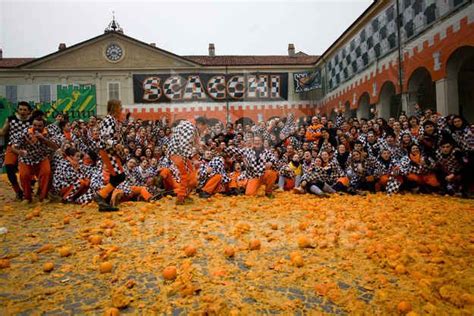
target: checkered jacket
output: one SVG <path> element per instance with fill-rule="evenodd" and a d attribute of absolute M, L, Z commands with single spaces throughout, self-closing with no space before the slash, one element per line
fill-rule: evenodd
<path fill-rule="evenodd" d="M 140 167 L 136 167 L 131 170 L 127 167 L 124 168 L 125 178 L 126 176 L 125 181 L 124 181 L 118 185 L 118 189 L 123 191 L 125 195 L 131 195 L 132 192 L 131 187 L 134 186 L 145 186 L 146 182 L 145 178 L 143 176 L 142 172 L 140 172 Z"/>
<path fill-rule="evenodd" d="M 197 135 L 197 130 L 191 122 L 183 120 L 174 128 L 167 150 L 167 156 L 178 155 L 187 158 L 191 158 L 193 154 L 193 148 L 195 145 L 195 138 Z"/>
<path fill-rule="evenodd" d="M 452 152 L 447 156 L 443 155 L 439 149 L 436 153 L 436 165 L 437 169 L 447 175 L 451 174 L 460 175 L 463 166 L 462 159 L 462 152 L 458 148 L 454 148 Z"/>
<path fill-rule="evenodd" d="M 63 189 L 74 185 L 81 179 L 87 178 L 83 171 L 85 170 L 81 167 L 82 163 L 80 163 L 79 169 L 75 169 L 67 159 L 61 155 L 55 155 L 54 160 L 58 159 L 55 164 L 55 168 L 53 174 L 53 180 L 52 184 L 54 191 L 59 192 Z"/>
<path fill-rule="evenodd" d="M 326 178 L 326 174 L 322 167 L 314 165 L 310 172 L 304 172 L 301 181 L 304 181 L 310 184 L 318 182 L 325 183 L 327 179 Z"/>
<path fill-rule="evenodd" d="M 230 179 L 225 171 L 225 167 L 224 160 L 221 156 L 217 156 L 208 161 L 203 160 L 198 170 L 198 178 L 199 180 L 198 187 L 201 188 L 204 186 L 208 179 L 219 173 L 222 177 L 221 183 L 226 183 L 230 182 Z M 209 166 L 213 170 L 209 173 L 206 171 Z"/>
<path fill-rule="evenodd" d="M 25 129 L 29 128 L 31 125 L 31 119 L 23 120 L 22 120 L 16 115 L 12 115 L 7 118 L 9 124 L 9 128 L 7 138 L 6 137 L 8 146 L 9 145 L 13 145 L 12 141 L 18 138 L 23 133 Z"/>
<path fill-rule="evenodd" d="M 344 117 L 342 113 L 338 113 L 336 117 L 335 123 L 336 127 L 341 127 L 342 125 L 345 121 Z"/>
<path fill-rule="evenodd" d="M 405 176 L 409 174 L 415 174 L 420 175 L 425 174 L 432 170 L 434 168 L 435 164 L 435 163 L 433 159 L 422 154 L 422 156 L 425 162 L 425 164 L 419 164 L 419 165 L 411 161 L 411 160 L 408 155 L 405 156 L 401 159 L 400 164 L 401 174 Z"/>
<path fill-rule="evenodd" d="M 313 159 L 308 163 L 303 160 L 301 163 L 302 165 L 302 171 L 303 175 L 311 173 L 314 168 L 316 167 L 314 163 L 314 161 Z"/>
<path fill-rule="evenodd" d="M 269 150 L 262 150 L 258 156 L 256 152 L 253 148 L 239 148 L 232 146 L 225 148 L 225 153 L 232 155 L 238 155 L 242 156 L 245 169 L 242 173 L 245 174 L 245 178 L 249 179 L 254 178 L 259 178 L 264 174 L 265 170 L 265 163 L 270 162 L 274 165 L 273 170 L 278 162 L 274 154 Z"/>
<path fill-rule="evenodd" d="M 457 147 L 466 152 L 473 151 L 474 149 L 474 135 L 469 127 L 464 128 L 466 129 L 456 131 L 452 133 L 452 136 L 456 143 Z"/>
<path fill-rule="evenodd" d="M 342 177 L 346 175 L 344 171 L 339 165 L 338 161 L 334 159 L 330 161 L 329 161 L 327 165 L 322 167 L 322 176 L 325 181 L 323 181 L 329 184 L 329 185 L 333 185 L 336 184 L 337 180 Z"/>
<path fill-rule="evenodd" d="M 114 147 L 118 144 L 123 144 L 120 122 L 116 118 L 111 115 L 107 115 L 101 122 L 99 127 L 100 133 L 100 141 L 99 148 L 105 150 L 110 153 L 114 153 Z"/>
<path fill-rule="evenodd" d="M 28 141 L 32 135 L 31 128 L 27 128 L 20 134 L 18 134 L 16 138 L 12 139 L 12 144 L 18 147 L 22 150 L 26 150 L 27 154 L 26 156 L 19 156 L 19 161 L 28 165 L 34 165 L 39 163 L 46 158 L 51 155 L 54 151 L 43 143 L 38 140 L 32 143 Z M 44 137 L 48 139 L 54 143 L 58 146 L 60 145 L 60 141 L 55 137 L 49 133 L 49 131 L 46 127 Z"/>
<path fill-rule="evenodd" d="M 400 162 L 394 159 L 391 159 L 389 164 L 385 164 L 382 160 L 378 159 L 376 165 L 374 176 L 377 178 L 379 178 L 384 175 L 388 175 L 389 177 L 385 188 L 387 195 L 391 195 L 399 192 L 400 187 L 402 183 L 397 177 L 400 173 Z"/>

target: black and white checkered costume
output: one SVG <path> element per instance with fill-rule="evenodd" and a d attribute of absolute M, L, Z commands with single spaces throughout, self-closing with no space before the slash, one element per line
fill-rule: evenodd
<path fill-rule="evenodd" d="M 25 119 L 27 120 L 23 120 L 17 115 L 12 115 L 7 118 L 7 119 L 9 126 L 8 133 L 6 139 L 6 143 L 9 145 L 13 145 L 12 141 L 15 139 L 19 138 L 22 133 L 28 128 L 31 126 L 31 118 Z"/>
<path fill-rule="evenodd" d="M 222 179 L 220 182 L 224 184 L 230 182 L 230 178 L 228 176 L 226 171 L 223 157 L 217 156 L 208 161 L 203 160 L 198 170 L 198 188 L 202 188 L 208 180 L 212 177 L 217 174 L 221 175 Z M 209 174 L 207 169 L 209 166 L 212 170 Z"/>
<path fill-rule="evenodd" d="M 382 160 L 382 158 L 379 158 L 376 163 L 376 168 L 374 174 L 375 178 L 379 178 L 384 175 L 388 175 L 389 177 L 385 188 L 387 195 L 391 195 L 399 192 L 400 187 L 402 183 L 397 177 L 400 173 L 400 165 L 397 160 L 391 159 L 387 162 Z"/>
<path fill-rule="evenodd" d="M 123 191 L 125 195 L 131 195 L 132 193 L 131 187 L 134 186 L 145 186 L 146 184 L 146 179 L 142 173 L 142 170 L 140 170 L 140 167 L 136 167 L 131 170 L 127 167 L 126 168 L 125 166 L 124 171 L 126 177 L 125 181 L 124 181 L 117 186 L 117 190 L 118 189 Z"/>
<path fill-rule="evenodd" d="M 98 161 L 96 165 L 82 165 L 83 170 L 83 174 L 90 180 L 90 184 L 88 190 L 83 194 L 76 199 L 76 202 L 80 204 L 86 204 L 92 202 L 98 190 L 102 188 L 104 184 L 103 177 L 103 165 L 101 161 Z"/>
<path fill-rule="evenodd" d="M 19 156 L 19 161 L 28 165 L 35 165 L 52 155 L 54 151 L 39 140 L 39 139 L 30 143 L 31 136 L 33 135 L 32 128 L 26 128 L 22 133 L 17 135 L 16 139 L 12 139 L 12 144 L 18 148 L 27 152 L 26 156 Z M 43 136 L 54 143 L 59 147 L 60 141 L 55 137 L 49 133 L 48 129 L 45 128 L 44 131 Z"/>
<path fill-rule="evenodd" d="M 239 148 L 232 146 L 225 148 L 225 153 L 232 155 L 238 155 L 242 156 L 245 169 L 242 173 L 246 179 L 259 178 L 264 174 L 265 170 L 265 166 L 267 162 L 271 162 L 275 167 L 278 162 L 274 154 L 269 150 L 263 150 L 258 153 L 252 148 Z"/>
<path fill-rule="evenodd" d="M 64 157 L 60 160 L 55 163 L 55 169 L 53 173 L 53 180 L 52 184 L 53 188 L 56 193 L 60 193 L 65 188 L 73 187 L 67 196 L 63 197 L 63 200 L 69 202 L 77 202 L 77 197 L 74 196 L 78 193 L 81 186 L 80 179 L 86 179 L 87 177 L 84 173 L 84 169 L 82 166 L 82 162 L 79 163 L 78 169 L 74 168 L 70 162 Z M 59 156 L 55 154 L 55 159 L 59 159 Z"/>
<path fill-rule="evenodd" d="M 308 172 L 304 172 L 302 176 L 301 181 L 306 183 L 310 185 L 306 187 L 308 190 L 311 184 L 321 185 L 325 183 L 327 179 L 326 178 L 326 174 L 320 166 L 313 165 L 313 168 Z"/>
<path fill-rule="evenodd" d="M 111 115 L 107 115 L 101 122 L 99 127 L 100 133 L 100 149 L 105 150 L 110 160 L 113 169 L 116 174 L 121 174 L 123 171 L 119 164 L 121 163 L 120 158 L 120 154 L 115 151 L 115 146 L 119 144 L 123 146 L 123 140 L 121 130 L 121 124 L 116 118 Z"/>
<path fill-rule="evenodd" d="M 338 161 L 334 159 L 332 159 L 325 165 L 321 168 L 322 170 L 322 176 L 325 182 L 331 186 L 336 184 L 338 179 L 342 177 L 346 176 L 345 172 L 339 165 Z"/>
<path fill-rule="evenodd" d="M 189 159 L 193 156 L 196 136 L 198 135 L 198 131 L 190 121 L 182 120 L 174 129 L 167 150 L 167 156 L 178 155 Z"/>

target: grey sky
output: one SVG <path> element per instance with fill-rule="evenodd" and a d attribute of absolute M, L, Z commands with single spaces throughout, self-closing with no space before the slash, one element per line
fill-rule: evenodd
<path fill-rule="evenodd" d="M 371 0 L 294 1 L 206 1 L 141 1 L 101 1 L 95 2 L 79 1 L 9 1 L 0 0 L 0 46 L 3 50 L 3 57 L 39 57 L 56 51 L 60 42 L 64 42 L 69 46 L 103 33 L 104 29 L 111 19 L 113 9 L 116 13 L 116 17 L 127 35 L 148 43 L 155 42 L 158 47 L 180 55 L 200 55 L 207 54 L 208 43 L 213 42 L 216 46 L 216 54 L 223 55 L 282 55 L 287 53 L 288 43 L 294 43 L 297 51 L 301 51 L 315 55 L 323 53 L 342 33 L 371 4 Z"/>

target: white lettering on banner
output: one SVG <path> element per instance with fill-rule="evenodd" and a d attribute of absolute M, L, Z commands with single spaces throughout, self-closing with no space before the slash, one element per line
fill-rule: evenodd
<path fill-rule="evenodd" d="M 143 88 L 144 92 L 143 96 L 143 100 L 148 101 L 156 101 L 160 98 L 162 94 L 161 83 L 161 79 L 158 77 L 147 77 L 143 82 Z"/>
<path fill-rule="evenodd" d="M 234 99 L 241 99 L 244 97 L 246 86 L 245 88 L 245 83 L 244 76 L 234 76 L 229 79 L 229 80 L 227 84 L 227 91 L 230 97 Z"/>
<path fill-rule="evenodd" d="M 250 98 L 268 98 L 269 96 L 268 77 L 268 75 L 263 75 L 255 76 L 251 75 L 247 77 L 247 97 Z"/>
<path fill-rule="evenodd" d="M 176 100 L 181 100 L 182 98 L 183 87 L 186 83 L 184 79 L 182 77 L 178 76 L 172 76 L 168 78 L 167 78 L 164 83 L 164 93 L 167 98 L 173 101 Z"/>
<path fill-rule="evenodd" d="M 216 100 L 221 100 L 226 98 L 226 85 L 225 76 L 223 75 L 218 75 L 210 78 L 208 82 L 207 90 L 210 97 Z"/>
<path fill-rule="evenodd" d="M 196 75 L 192 76 L 189 76 L 186 85 L 184 89 L 184 94 L 183 99 L 186 100 L 202 100 L 206 99 L 206 95 L 202 85 L 200 77 Z"/>
<path fill-rule="evenodd" d="M 271 81 L 270 97 L 273 98 L 280 98 L 281 85 L 280 76 L 276 75 L 271 75 L 270 78 L 271 78 L 270 83 Z"/>

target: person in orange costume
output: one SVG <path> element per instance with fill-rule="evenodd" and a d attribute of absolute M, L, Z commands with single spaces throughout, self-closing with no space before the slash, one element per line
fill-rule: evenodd
<path fill-rule="evenodd" d="M 243 162 L 245 166 L 245 173 L 244 177 L 248 179 L 245 194 L 248 195 L 255 195 L 261 185 L 265 185 L 265 192 L 266 196 L 272 198 L 273 196 L 273 189 L 278 177 L 278 172 L 274 170 L 277 162 L 275 155 L 269 150 L 263 148 L 262 136 L 256 135 L 253 140 L 253 147 L 249 148 L 237 148 L 233 146 L 226 148 L 226 153 L 233 155 L 241 155 L 243 158 Z"/>
<path fill-rule="evenodd" d="M 176 204 L 180 205 L 184 204 L 186 199 L 193 188 L 197 184 L 196 177 L 196 171 L 192 159 L 194 155 L 194 149 L 201 146 L 200 134 L 204 132 L 207 127 L 207 119 L 203 117 L 198 117 L 196 120 L 196 128 L 191 122 L 184 120 L 179 123 L 174 129 L 172 134 L 167 152 L 167 155 L 176 166 L 180 174 L 180 180 L 177 186 L 176 191 L 177 197 Z"/>
<path fill-rule="evenodd" d="M 116 211 L 119 209 L 110 205 L 107 201 L 109 197 L 117 186 L 125 180 L 125 175 L 121 158 L 124 147 L 122 143 L 121 125 L 119 120 L 122 110 L 122 105 L 120 100 L 109 100 L 107 106 L 108 115 L 100 122 L 100 138 L 99 153 L 103 163 L 104 163 L 104 167 L 110 175 L 109 182 L 98 191 L 95 199 L 99 207 L 99 211 L 104 212 Z"/>
<path fill-rule="evenodd" d="M 31 183 L 34 177 L 38 178 L 40 197 L 40 203 L 46 199 L 49 189 L 49 183 L 51 175 L 51 170 L 49 157 L 52 151 L 59 148 L 58 141 L 53 138 L 45 127 L 45 121 L 42 116 L 38 116 L 33 119 L 32 127 L 27 129 L 13 141 L 12 151 L 19 156 L 19 166 L 20 180 L 24 194 L 25 201 L 32 202 L 32 187 Z"/>
<path fill-rule="evenodd" d="M 27 102 L 23 101 L 18 103 L 16 114 L 8 117 L 2 129 L 0 129 L 0 136 L 6 136 L 7 149 L 6 150 L 4 164 L 8 178 L 16 195 L 17 200 L 23 200 L 23 192 L 20 187 L 16 174 L 18 166 L 18 155 L 12 151 L 12 141 L 20 135 L 27 128 L 31 127 L 31 107 Z"/>
<path fill-rule="evenodd" d="M 317 116 L 313 116 L 312 119 L 312 124 L 308 127 L 305 135 L 306 141 L 311 142 L 318 142 L 322 135 L 321 130 L 324 126 L 320 123 L 319 119 Z"/>

